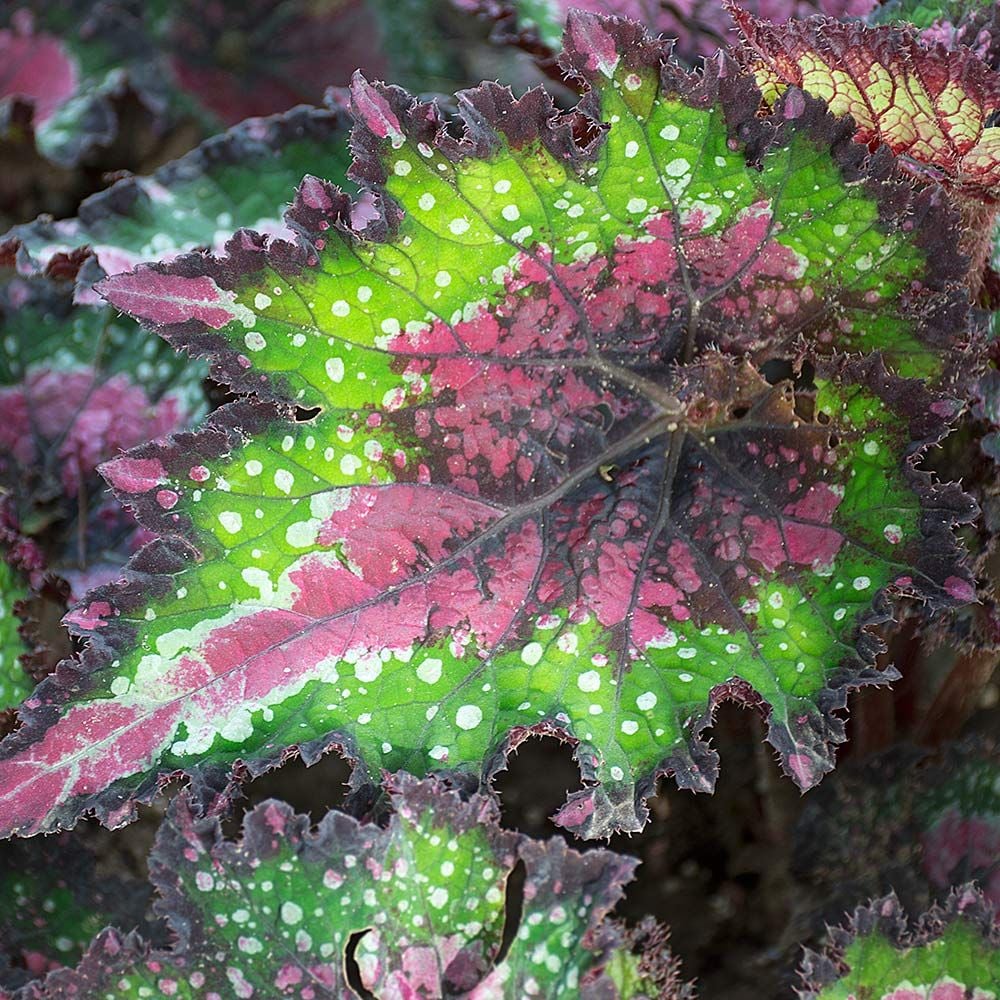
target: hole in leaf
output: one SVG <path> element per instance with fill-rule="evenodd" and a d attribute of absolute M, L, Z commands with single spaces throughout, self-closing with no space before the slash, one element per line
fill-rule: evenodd
<path fill-rule="evenodd" d="M 322 407 L 315 407 L 307 408 L 296 406 L 295 413 L 295 421 L 299 423 L 306 423 L 316 418 L 322 411 Z"/>
<path fill-rule="evenodd" d="M 532 837 L 547 837 L 564 832 L 548 819 L 564 804 L 568 795 L 582 787 L 578 768 L 572 757 L 572 747 L 552 737 L 535 737 L 530 738 L 509 756 L 507 769 L 498 776 L 494 784 L 500 799 L 503 826 L 525 833 Z"/>
<path fill-rule="evenodd" d="M 515 938 L 520 925 L 523 913 L 524 893 L 524 887 L 526 876 L 526 869 L 523 861 L 519 860 L 514 867 L 508 877 L 506 885 L 504 924 L 500 947 L 495 963 L 498 966 L 505 958 Z"/>
<path fill-rule="evenodd" d="M 742 419 L 749 411 L 749 406 L 741 404 L 731 407 L 730 414 L 731 418 L 735 420 Z"/>
<path fill-rule="evenodd" d="M 362 983 L 359 964 L 356 955 L 361 940 L 368 931 L 361 931 L 351 935 L 345 948 L 344 963 L 345 977 L 350 988 L 354 990 L 357 995 L 365 1000 L 375 1000 L 374 994 L 365 988 Z"/>
<path fill-rule="evenodd" d="M 776 385 L 781 382 L 794 380 L 795 374 L 791 360 L 783 358 L 776 358 L 765 362 L 760 368 L 761 373 L 768 383 L 772 385 Z"/>
<path fill-rule="evenodd" d="M 829 448 L 834 449 L 838 447 L 840 442 L 840 437 L 836 434 L 831 434 L 828 439 Z"/>
<path fill-rule="evenodd" d="M 296 757 L 280 767 L 253 780 L 243 786 L 243 797 L 235 814 L 224 822 L 223 828 L 227 837 L 237 838 L 241 835 L 243 814 L 266 800 L 276 798 L 286 801 L 298 813 L 307 813 L 315 824 L 331 809 L 343 807 L 348 795 L 347 783 L 350 776 L 350 764 L 334 751 L 327 754 L 313 766 L 307 768 L 301 759 Z"/>

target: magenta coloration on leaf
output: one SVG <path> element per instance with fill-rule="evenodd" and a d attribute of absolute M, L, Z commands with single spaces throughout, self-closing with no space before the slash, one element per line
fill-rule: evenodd
<path fill-rule="evenodd" d="M 134 275 L 128 273 L 115 282 L 115 304 L 121 309 L 148 323 L 165 324 L 196 320 L 214 329 L 220 329 L 237 317 L 230 298 L 209 277 L 191 278 L 163 275 L 154 280 L 136 280 Z"/>
<path fill-rule="evenodd" d="M 965 579 L 950 528 L 973 515 L 969 499 L 916 468 L 922 453 L 945 432 L 956 404 L 886 371 L 881 360 L 829 356 L 879 346 L 904 373 L 937 374 L 951 362 L 952 321 L 960 317 L 950 217 L 931 193 L 912 194 L 884 156 L 871 161 L 814 99 L 803 98 L 779 130 L 756 117 L 760 95 L 728 65 L 687 77 L 638 26 L 580 15 L 568 29 L 567 65 L 592 86 L 581 111 L 610 121 L 606 134 L 583 150 L 541 92 L 515 100 L 491 84 L 463 96 L 469 134 L 460 141 L 440 131 L 438 112 L 396 90 L 356 82 L 355 176 L 383 190 L 384 215 L 358 235 L 350 231 L 351 202 L 331 185 L 307 178 L 287 222 L 302 235 L 296 245 L 239 231 L 222 259 L 196 254 L 104 282 L 109 300 L 170 321 L 157 327 L 173 345 L 212 358 L 216 377 L 259 398 L 222 408 L 199 433 L 140 448 L 105 467 L 121 498 L 160 539 L 136 558 L 127 583 L 92 593 L 83 604 L 89 650 L 70 684 L 52 682 L 25 708 L 23 729 L 4 745 L 0 792 L 10 829 L 24 832 L 73 822 L 83 809 L 118 823 L 170 773 L 185 770 L 210 800 L 239 760 L 250 774 L 271 768 L 294 745 L 308 761 L 336 745 L 368 770 L 448 771 L 486 782 L 512 746 L 536 731 L 573 740 L 586 784 L 560 818 L 589 837 L 642 826 L 655 776 L 671 771 L 683 787 L 711 789 L 717 758 L 701 738 L 717 702 L 731 697 L 760 707 L 787 773 L 807 788 L 831 768 L 848 690 L 892 678 L 871 665 L 881 645 L 868 627 L 890 618 L 889 594 L 904 592 L 945 607 Z M 816 382 L 767 381 L 750 362 L 791 366 L 814 359 Z M 234 320 L 223 326 L 187 288 L 207 286 Z"/>
<path fill-rule="evenodd" d="M 218 821 L 195 818 L 183 797 L 174 801 L 150 858 L 151 880 L 161 896 L 156 908 L 176 937 L 171 949 L 151 949 L 136 936 L 107 932 L 97 938 L 77 970 L 58 972 L 19 994 L 17 1000 L 56 1000 L 61 997 L 204 996 L 335 998 L 358 997 L 344 970 L 349 941 L 363 988 L 379 1000 L 410 1000 L 443 996 L 477 1000 L 518 1000 L 532 995 L 557 1000 L 690 1000 L 692 992 L 681 982 L 663 930 L 650 921 L 631 932 L 608 918 L 637 862 L 601 849 L 579 855 L 558 838 L 544 844 L 499 829 L 496 804 L 478 795 L 468 802 L 431 781 L 417 782 L 402 774 L 390 780 L 393 811 L 386 828 L 364 825 L 344 814 L 329 812 L 316 827 L 281 801 L 267 800 L 245 816 L 240 842 L 223 840 Z M 525 872 L 518 929 L 501 960 L 508 876 L 519 861 Z"/>
<path fill-rule="evenodd" d="M 30 100 L 33 106 L 34 119 L 37 124 L 42 124 L 51 117 L 56 108 L 72 95 L 77 85 L 77 69 L 74 61 L 58 38 L 43 32 L 36 32 L 31 12 L 27 9 L 15 12 L 9 28 L 0 28 L 0 100 L 13 96 Z"/>

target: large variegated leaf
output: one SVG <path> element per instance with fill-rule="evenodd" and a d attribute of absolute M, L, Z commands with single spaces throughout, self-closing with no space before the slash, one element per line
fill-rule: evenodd
<path fill-rule="evenodd" d="M 332 186 L 308 178 L 288 222 L 304 234 L 297 246 L 238 232 L 222 260 L 200 254 L 107 280 L 103 293 L 189 350 L 212 355 L 218 375 L 261 398 L 222 409 L 201 432 L 141 448 L 105 466 L 108 480 L 161 540 L 134 560 L 130 582 L 90 594 L 72 617 L 91 647 L 71 682 L 52 681 L 24 706 L 24 727 L 2 747 L 0 799 L 7 829 L 25 832 L 70 823 L 85 809 L 118 823 L 169 774 L 184 769 L 209 791 L 241 760 L 253 772 L 272 766 L 294 745 L 309 761 L 334 744 L 359 760 L 363 772 L 448 770 L 484 782 L 531 731 L 573 739 L 587 785 L 560 814 L 563 823 L 592 836 L 641 826 L 655 775 L 671 770 L 684 787 L 711 789 L 717 760 L 700 737 L 718 700 L 731 696 L 761 706 L 786 770 L 807 788 L 831 767 L 848 689 L 887 679 L 870 667 L 879 643 L 866 629 L 889 615 L 888 593 L 903 591 L 942 605 L 971 596 L 949 527 L 972 513 L 968 499 L 915 469 L 924 447 L 942 434 L 955 405 L 885 371 L 880 360 L 829 360 L 830 351 L 879 348 L 905 372 L 939 373 L 957 315 L 947 279 L 955 237 L 930 195 L 867 174 L 860 149 L 817 103 L 799 99 L 777 132 L 756 117 L 759 95 L 729 66 L 725 76 L 687 77 L 632 25 L 580 15 L 570 24 L 568 65 L 593 87 L 583 107 L 609 125 L 586 151 L 538 91 L 517 102 L 493 85 L 465 95 L 469 137 L 461 144 L 439 131 L 434 111 L 395 90 L 356 85 L 355 174 L 385 188 L 386 217 L 359 237 L 347 229 L 350 205 Z M 815 384 L 781 378 L 790 358 L 818 364 Z"/>
<path fill-rule="evenodd" d="M 822 954 L 807 953 L 800 971 L 805 988 L 799 993 L 803 1000 L 860 1000 L 867 997 L 889 1000 L 988 1000 L 1000 991 L 1000 936 L 992 909 L 971 886 L 956 890 L 944 908 L 934 908 L 911 927 L 894 894 L 857 909 L 847 927 L 832 929 L 829 949 Z"/>
<path fill-rule="evenodd" d="M 76 972 L 54 974 L 41 986 L 26 991 L 23 1000 L 52 1000 L 67 996 L 105 1000 L 157 996 L 358 998 L 345 972 L 348 949 L 355 958 L 365 996 L 386 1000 L 442 996 L 480 1000 L 520 1000 L 525 997 L 678 1000 L 689 997 L 658 929 L 644 928 L 644 953 L 632 952 L 636 937 L 605 917 L 632 876 L 635 861 L 601 850 L 578 855 L 558 839 L 544 845 L 498 829 L 496 807 L 482 798 L 463 804 L 455 793 L 402 777 L 392 797 L 396 809 L 387 829 L 361 824 L 344 814 L 330 813 L 312 830 L 310 820 L 277 801 L 264 802 L 245 817 L 241 842 L 223 841 L 217 821 L 194 820 L 183 798 L 176 801 L 151 856 L 152 879 L 161 896 L 159 909 L 178 938 L 173 949 L 151 951 L 134 937 L 101 934 Z M 517 930 L 501 960 L 507 880 L 518 860 L 524 864 L 523 900 Z"/>

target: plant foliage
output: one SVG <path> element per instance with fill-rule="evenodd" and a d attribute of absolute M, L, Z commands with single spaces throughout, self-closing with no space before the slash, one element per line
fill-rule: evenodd
<path fill-rule="evenodd" d="M 248 0 L 244 3 L 26 0 L 0 13 L 0 213 L 22 223 L 0 242 L 0 839 L 61 833 L 0 846 L 0 998 L 11 1000 L 189 997 L 570 998 L 692 1000 L 648 902 L 671 922 L 706 995 L 770 995 L 794 941 L 817 946 L 821 918 L 855 915 L 800 963 L 800 995 L 811 1000 L 985 1000 L 998 992 L 999 760 L 995 741 L 999 574 L 996 212 L 1000 201 L 998 7 L 961 0 L 822 0 L 813 4 L 595 1 L 574 12 L 559 0 Z M 495 778 L 532 736 L 562 740 L 572 779 L 552 821 L 583 839 L 643 831 L 659 778 L 672 778 L 639 842 L 647 879 L 623 900 L 636 860 L 502 829 Z M 499 787 L 510 826 L 539 830 L 558 767 L 544 739 L 530 749 L 546 765 L 523 786 L 524 761 Z M 488 82 L 435 102 L 370 79 L 387 70 L 417 91 L 454 89 L 472 64 L 474 76 L 546 83 L 520 94 Z M 253 787 L 240 836 L 227 825 L 244 784 L 299 757 L 308 767 L 333 752 L 320 770 L 284 769 Z M 156 170 L 218 124 L 323 95 L 326 103 L 245 121 Z M 672 788 L 713 792 L 724 758 L 728 792 L 678 801 Z M 815 794 L 848 737 L 856 758 Z M 311 825 L 337 798 L 327 779 L 351 772 L 346 801 Z M 168 807 L 139 811 L 173 780 L 183 784 Z M 147 859 L 157 903 L 131 883 Z"/>
<path fill-rule="evenodd" d="M 699 737 L 720 697 L 761 703 L 786 770 L 807 788 L 829 769 L 847 689 L 882 679 L 869 665 L 879 645 L 865 627 L 888 616 L 887 587 L 943 605 L 971 596 L 949 529 L 972 512 L 966 499 L 915 469 L 921 450 L 943 434 L 954 405 L 886 371 L 878 358 L 848 362 L 830 353 L 883 345 L 887 361 L 907 374 L 935 375 L 950 363 L 940 318 L 956 314 L 950 273 L 934 243 L 951 239 L 948 216 L 881 169 L 877 176 L 820 105 L 799 96 L 778 131 L 755 118 L 756 91 L 739 75 L 688 77 L 629 24 L 580 15 L 569 26 L 567 65 L 592 87 L 583 109 L 609 122 L 608 132 L 582 150 L 539 91 L 517 101 L 489 85 L 464 97 L 469 136 L 458 143 L 439 130 L 433 111 L 398 92 L 356 83 L 355 176 L 384 189 L 385 216 L 361 236 L 349 229 L 350 203 L 330 185 L 308 178 L 287 221 L 304 235 L 296 245 L 239 232 L 220 259 L 200 255 L 106 280 L 102 293 L 186 349 L 211 356 L 217 376 L 258 398 L 220 410 L 201 433 L 136 451 L 105 466 L 109 482 L 162 542 L 143 552 L 127 585 L 93 593 L 72 619 L 91 644 L 78 685 L 50 684 L 6 748 L 2 782 L 10 829 L 62 826 L 85 808 L 120 816 L 177 768 L 214 782 L 238 759 L 260 770 L 296 744 L 309 759 L 336 743 L 368 768 L 459 771 L 484 780 L 527 732 L 555 732 L 574 741 L 588 788 L 568 803 L 561 822 L 593 836 L 640 827 L 654 776 L 670 770 L 684 787 L 711 788 L 716 759 Z M 762 377 L 765 365 L 807 357 L 818 366 L 813 386 Z M 106 735 L 83 748 L 79 727 Z"/>
<path fill-rule="evenodd" d="M 376 998 L 453 996 L 480 1000 L 524 997 L 683 1000 L 692 994 L 679 980 L 662 931 L 650 925 L 634 936 L 606 918 L 636 863 L 601 849 L 581 855 L 557 840 L 544 845 L 498 829 L 496 807 L 486 798 L 462 802 L 456 793 L 400 775 L 392 787 L 393 816 L 385 830 L 332 811 L 313 830 L 309 820 L 278 801 L 265 802 L 246 815 L 240 842 L 224 841 L 217 821 L 195 819 L 185 799 L 176 799 L 151 856 L 152 880 L 160 895 L 158 908 L 177 938 L 171 949 L 151 949 L 140 937 L 107 931 L 98 937 L 76 970 L 55 973 L 18 996 L 18 1000 L 65 997 L 236 996 L 357 997 L 356 984 Z M 508 878 L 518 861 L 525 867 L 521 916 L 503 958 L 499 958 Z M 361 935 L 352 947 L 361 983 L 350 983 L 345 975 L 347 946 L 353 935 Z M 647 949 L 642 957 L 630 949 L 639 941 Z"/>
<path fill-rule="evenodd" d="M 987 999 L 1000 985 L 1000 948 L 992 910 L 971 887 L 955 890 L 945 907 L 935 907 L 911 927 L 896 898 L 891 895 L 856 910 L 848 926 L 832 930 L 830 947 L 825 953 L 807 955 L 800 970 L 806 989 L 800 993 L 804 1000 L 846 1000 L 868 996 L 891 1000 L 947 1000 L 966 997 Z"/>

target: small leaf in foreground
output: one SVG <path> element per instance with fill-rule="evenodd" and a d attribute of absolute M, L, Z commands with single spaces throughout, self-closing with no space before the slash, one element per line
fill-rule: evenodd
<path fill-rule="evenodd" d="M 890 616 L 888 593 L 909 593 L 940 607 L 970 598 L 950 527 L 972 515 L 971 501 L 915 467 L 924 449 L 944 433 L 956 404 L 887 372 L 879 358 L 831 360 L 830 353 L 880 348 L 904 372 L 935 375 L 953 363 L 954 324 L 965 315 L 952 282 L 953 231 L 932 196 L 868 172 L 861 149 L 818 103 L 804 98 L 779 131 L 757 118 L 758 94 L 739 74 L 687 76 L 632 24 L 579 16 L 570 24 L 567 65 L 593 86 L 582 108 L 610 123 L 605 135 L 583 150 L 540 91 L 519 100 L 491 84 L 464 95 L 470 137 L 460 143 L 441 131 L 436 112 L 397 90 L 356 85 L 355 176 L 383 188 L 387 215 L 358 235 L 347 228 L 350 202 L 331 186 L 308 177 L 288 221 L 304 235 L 296 245 L 238 233 L 221 259 L 199 254 L 106 280 L 102 292 L 184 349 L 212 357 L 216 376 L 257 397 L 219 410 L 199 433 L 141 447 L 104 467 L 116 493 L 161 540 L 135 559 L 128 582 L 89 594 L 72 618 L 90 645 L 72 688 L 51 682 L 24 707 L 22 729 L 0 749 L 0 799 L 8 833 L 52 829 L 89 810 L 118 823 L 169 774 L 185 770 L 210 799 L 239 760 L 253 774 L 275 765 L 292 745 L 309 761 L 336 745 L 366 770 L 451 771 L 483 784 L 531 731 L 573 740 L 586 784 L 561 813 L 560 822 L 591 837 L 641 828 L 656 775 L 671 771 L 684 788 L 711 789 L 717 758 L 701 738 L 720 699 L 759 704 L 786 771 L 805 789 L 830 769 L 849 689 L 891 679 L 871 666 L 880 644 L 867 627 Z M 781 378 L 806 357 L 817 365 L 815 381 Z"/>
<path fill-rule="evenodd" d="M 995 912 L 971 886 L 955 890 L 944 907 L 934 908 L 910 926 L 894 894 L 857 909 L 847 927 L 832 929 L 829 949 L 821 954 L 807 953 L 800 971 L 805 988 L 799 992 L 803 1000 L 857 1000 L 868 997 L 893 1000 L 990 1000 L 1000 989 L 1000 928 L 994 919 Z"/>
<path fill-rule="evenodd" d="M 499 829 L 497 807 L 482 797 L 463 804 L 455 792 L 400 776 L 391 794 L 394 810 L 386 830 L 331 811 L 314 830 L 308 819 L 277 800 L 266 801 L 245 816 L 241 842 L 223 841 L 217 821 L 194 819 L 184 798 L 175 800 L 151 857 L 151 879 L 162 897 L 157 907 L 178 938 L 172 949 L 149 951 L 140 941 L 108 932 L 99 937 L 76 971 L 56 974 L 26 993 L 23 1000 L 168 996 L 188 998 L 211 996 L 350 998 L 358 995 L 345 976 L 345 953 L 353 936 L 361 935 L 353 949 L 363 988 L 380 1000 L 448 996 L 479 1000 L 519 1000 L 524 997 L 677 1000 L 693 996 L 680 982 L 662 931 L 647 925 L 635 936 L 606 917 L 632 876 L 635 861 L 599 849 L 578 855 L 557 838 L 544 844 Z M 501 961 L 508 879 L 517 861 L 524 863 L 525 879 L 519 924 Z M 636 939 L 646 944 L 645 955 L 629 951 Z"/>

